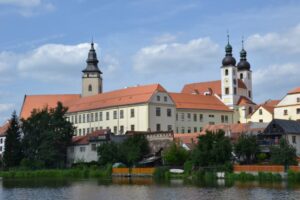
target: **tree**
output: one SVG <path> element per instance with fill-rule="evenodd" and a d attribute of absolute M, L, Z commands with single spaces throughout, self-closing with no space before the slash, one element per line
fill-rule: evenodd
<path fill-rule="evenodd" d="M 23 142 L 25 158 L 30 161 L 33 166 L 31 167 L 45 167 L 49 168 L 60 167 L 64 167 L 66 163 L 67 157 L 67 147 L 70 145 L 75 128 L 73 126 L 70 122 L 68 122 L 64 116 L 68 109 L 62 105 L 62 103 L 58 102 L 57 107 L 52 109 L 45 108 L 40 111 L 34 110 L 31 115 L 27 120 L 23 120 L 23 126 L 22 126 L 24 134 Z"/>
<path fill-rule="evenodd" d="M 296 157 L 297 159 L 296 153 L 296 149 L 291 145 L 283 138 L 281 138 L 279 144 L 279 146 L 272 146 L 270 150 L 271 158 L 271 162 L 274 164 L 278 164 L 283 165 L 286 167 L 290 165 L 294 165 L 298 163 L 297 162 Z"/>
<path fill-rule="evenodd" d="M 243 135 L 241 136 L 240 136 L 237 142 L 234 146 L 234 150 L 239 159 L 244 159 L 247 164 L 252 163 L 252 162 L 255 158 L 255 156 L 259 149 L 259 145 L 258 144 L 255 136 L 249 135 Z"/>
<path fill-rule="evenodd" d="M 232 147 L 229 138 L 225 137 L 225 135 L 224 131 L 220 130 L 216 132 L 207 131 L 205 135 L 199 136 L 198 143 L 195 149 L 193 150 L 192 155 L 192 161 L 194 165 L 194 166 L 203 167 L 214 167 L 223 165 L 231 160 L 231 155 Z"/>
<path fill-rule="evenodd" d="M 21 130 L 19 124 L 18 118 L 15 111 L 14 111 L 11 118 L 9 122 L 10 123 L 7 131 L 6 132 L 5 148 L 3 158 L 4 166 L 7 168 L 15 167 L 19 165 L 22 158 L 22 154 L 21 137 Z"/>
<path fill-rule="evenodd" d="M 185 162 L 189 157 L 189 152 L 182 147 L 183 146 L 177 146 L 174 142 L 163 154 L 163 158 L 167 165 L 183 166 Z"/>
<path fill-rule="evenodd" d="M 108 142 L 100 145 L 97 150 L 99 159 L 98 160 L 100 164 L 101 165 L 105 165 L 109 163 L 112 164 L 116 162 L 120 161 L 119 150 L 119 145 L 113 142 Z"/>

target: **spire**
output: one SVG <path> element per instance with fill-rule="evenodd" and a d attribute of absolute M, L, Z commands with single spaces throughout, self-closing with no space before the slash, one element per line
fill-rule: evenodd
<path fill-rule="evenodd" d="M 227 33 L 227 45 L 225 47 L 226 56 L 232 56 L 232 46 L 230 44 L 230 36 L 228 30 Z"/>
<path fill-rule="evenodd" d="M 91 47 L 89 51 L 87 60 L 86 61 L 87 65 L 85 69 L 81 72 L 97 72 L 101 74 L 103 73 L 99 70 L 98 66 L 98 62 L 100 61 L 98 61 L 96 52 L 94 48 L 93 38 L 92 37 Z"/>
<path fill-rule="evenodd" d="M 242 36 L 242 48 L 240 52 L 240 60 L 237 66 L 239 70 L 250 70 L 250 64 L 247 60 L 247 53 L 245 49 L 244 48 L 244 39 Z"/>
<path fill-rule="evenodd" d="M 223 66 L 235 66 L 236 62 L 235 58 L 232 55 L 232 46 L 230 44 L 230 36 L 228 30 L 227 32 L 227 45 L 225 47 L 225 51 L 226 53 L 224 59 L 222 61 Z"/>

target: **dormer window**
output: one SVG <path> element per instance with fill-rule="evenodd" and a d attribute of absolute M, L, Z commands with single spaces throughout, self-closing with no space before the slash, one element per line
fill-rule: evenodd
<path fill-rule="evenodd" d="M 92 89 L 92 85 L 90 84 L 88 87 L 88 91 L 90 91 L 91 93 Z"/>
<path fill-rule="evenodd" d="M 161 96 L 157 95 L 157 101 L 160 101 L 160 97 Z"/>

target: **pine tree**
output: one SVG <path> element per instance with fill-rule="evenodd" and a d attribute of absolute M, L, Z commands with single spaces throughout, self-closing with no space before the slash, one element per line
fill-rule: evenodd
<path fill-rule="evenodd" d="M 19 165 L 22 158 L 22 154 L 21 137 L 21 130 L 19 124 L 18 118 L 15 111 L 14 111 L 10 120 L 10 125 L 6 133 L 5 148 L 3 158 L 4 166 L 7 168 L 15 167 Z"/>

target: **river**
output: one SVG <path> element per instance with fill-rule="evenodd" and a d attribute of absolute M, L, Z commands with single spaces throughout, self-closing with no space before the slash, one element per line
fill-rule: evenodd
<path fill-rule="evenodd" d="M 167 183 L 156 183 L 150 178 L 137 178 L 133 179 L 115 178 L 112 180 L 97 180 L 93 179 L 83 180 L 69 180 L 59 179 L 43 180 L 39 179 L 33 180 L 14 180 L 0 179 L 0 198 L 4 200 L 53 200 L 51 199 L 60 200 L 94 200 L 98 199 L 109 200 L 115 200 L 119 199 L 126 200 L 194 200 L 198 199 L 205 200 L 214 200 L 225 199 L 240 200 L 253 199 L 257 200 L 276 199 L 300 199 L 300 186 L 291 185 L 284 182 L 278 183 L 260 184 L 256 182 L 248 183 L 235 183 L 228 186 L 222 181 L 216 184 L 208 185 L 197 185 L 185 182 L 181 180 L 173 180 Z"/>

